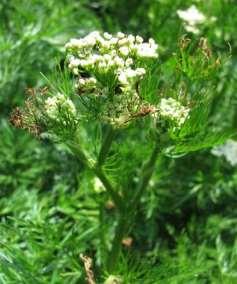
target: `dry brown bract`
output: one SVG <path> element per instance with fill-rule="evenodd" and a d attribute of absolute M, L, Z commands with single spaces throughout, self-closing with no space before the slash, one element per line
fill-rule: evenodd
<path fill-rule="evenodd" d="M 90 257 L 86 256 L 85 256 L 82 254 L 80 254 L 80 257 L 84 264 L 84 266 L 87 278 L 86 276 L 86 278 L 87 284 L 96 284 L 94 277 L 94 274 L 92 270 L 92 259 Z"/>

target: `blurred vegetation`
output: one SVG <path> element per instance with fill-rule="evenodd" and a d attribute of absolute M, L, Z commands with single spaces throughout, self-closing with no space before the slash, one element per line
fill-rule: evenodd
<path fill-rule="evenodd" d="M 160 82 L 172 83 L 169 60 L 177 50 L 181 38 L 185 36 L 195 41 L 198 36 L 187 33 L 176 13 L 177 9 L 186 9 L 194 3 L 208 18 L 215 17 L 216 21 L 211 21 L 202 26 L 200 37 L 206 37 L 214 53 L 219 56 L 221 63 L 221 70 L 216 78 L 215 99 L 212 109 L 213 114 L 212 119 L 220 128 L 236 129 L 237 125 L 237 16 L 236 0 L 212 0 L 208 1 L 188 0 L 111 0 L 92 1 L 86 0 L 1 0 L 0 5 L 0 204 L 0 283 L 85 283 L 85 271 L 79 256 L 81 252 L 92 257 L 94 262 L 94 271 L 99 284 L 107 277 L 106 272 L 98 270 L 104 255 L 98 236 L 104 237 L 103 231 L 112 232 L 113 228 L 107 215 L 114 216 L 113 208 L 107 207 L 108 214 L 103 213 L 104 195 L 98 192 L 85 176 L 81 176 L 82 165 L 62 147 L 56 147 L 47 141 L 41 142 L 19 130 L 14 129 L 8 122 L 10 112 L 17 105 L 21 105 L 29 88 L 44 86 L 44 81 L 41 72 L 46 76 L 52 73 L 56 62 L 63 60 L 63 47 L 69 38 L 82 36 L 93 30 L 101 30 L 111 32 L 121 31 L 140 35 L 145 38 L 152 37 L 160 44 L 160 55 L 159 62 L 163 70 Z M 208 149 L 179 159 L 165 158 L 159 161 L 159 171 L 154 176 L 138 210 L 137 221 L 132 235 L 133 243 L 131 248 L 124 248 L 117 274 L 123 276 L 123 283 L 189 283 L 237 283 L 237 168 L 232 166 L 223 158 L 218 158 L 212 155 Z M 121 150 L 126 157 L 127 179 L 132 171 L 132 157 L 126 155 L 126 147 L 134 147 L 134 157 L 142 156 L 144 149 L 137 149 L 129 140 Z M 104 227 L 100 228 L 98 220 L 104 220 Z"/>

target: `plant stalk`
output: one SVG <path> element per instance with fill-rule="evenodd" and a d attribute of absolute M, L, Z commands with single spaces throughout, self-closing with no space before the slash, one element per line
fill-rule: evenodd
<path fill-rule="evenodd" d="M 120 212 L 120 216 L 118 224 L 115 231 L 115 235 L 112 243 L 112 247 L 107 260 L 107 270 L 111 274 L 116 267 L 119 256 L 121 249 L 121 244 L 127 229 L 133 220 L 136 213 L 136 209 L 139 203 L 141 197 L 148 185 L 155 168 L 156 163 L 158 155 L 160 152 L 160 146 L 156 144 L 152 152 L 149 160 L 144 165 L 141 171 L 141 178 L 138 184 L 136 192 L 132 200 L 126 206 L 124 211 Z"/>
<path fill-rule="evenodd" d="M 95 174 L 100 180 L 104 186 L 117 207 L 120 209 L 118 210 L 123 210 L 124 206 L 123 207 L 123 202 L 122 198 L 113 187 L 112 185 L 105 174 L 101 168 L 97 167 L 93 167 L 92 170 Z"/>
<path fill-rule="evenodd" d="M 115 135 L 115 131 L 111 125 L 107 126 L 107 129 L 103 143 L 101 148 L 100 151 L 97 163 L 98 166 L 102 166 L 105 161 L 107 157 L 111 146 Z"/>
<path fill-rule="evenodd" d="M 127 217 L 126 210 L 123 211 L 125 212 L 120 212 L 120 217 L 117 226 L 115 230 L 115 235 L 112 244 L 111 250 L 109 253 L 107 260 L 106 266 L 109 273 L 112 273 L 117 264 L 118 259 L 120 254 L 121 248 L 121 244 L 125 234 L 127 227 Z"/>
<path fill-rule="evenodd" d="M 121 197 L 113 187 L 111 183 L 104 172 L 102 168 L 96 165 L 95 162 L 90 160 L 85 154 L 78 146 L 74 144 L 70 144 L 69 147 L 71 148 L 83 165 L 93 172 L 100 180 L 104 186 L 106 190 L 115 204 L 119 209 L 122 209 L 123 207 L 123 201 Z"/>
<path fill-rule="evenodd" d="M 141 178 L 139 183 L 138 184 L 135 194 L 130 203 L 133 208 L 136 207 L 143 193 L 146 189 L 148 185 L 154 171 L 158 155 L 159 154 L 161 150 L 157 142 L 152 152 L 149 160 L 144 165 L 142 168 L 141 173 Z"/>

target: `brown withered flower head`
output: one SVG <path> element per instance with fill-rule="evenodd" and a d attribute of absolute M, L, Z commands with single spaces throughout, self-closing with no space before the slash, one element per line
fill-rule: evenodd
<path fill-rule="evenodd" d="M 13 110 L 10 116 L 9 120 L 11 124 L 17 128 L 25 129 L 26 130 L 32 134 L 38 137 L 40 133 L 42 133 L 43 124 L 40 121 L 39 117 L 40 111 L 40 102 L 41 96 L 45 94 L 46 90 L 45 88 L 40 89 L 28 88 L 26 92 L 28 96 L 24 104 L 21 108 L 17 107 Z"/>

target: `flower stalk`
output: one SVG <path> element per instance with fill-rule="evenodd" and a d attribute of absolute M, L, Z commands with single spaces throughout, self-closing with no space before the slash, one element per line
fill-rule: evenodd
<path fill-rule="evenodd" d="M 126 232 L 130 226 L 133 222 L 138 204 L 142 195 L 146 189 L 153 174 L 158 156 L 161 151 L 160 145 L 156 144 L 153 150 L 149 159 L 142 168 L 141 173 L 140 181 L 138 183 L 135 194 L 131 201 L 127 200 L 125 201 L 126 203 L 124 207 L 125 210 L 119 212 L 120 215 L 118 223 L 115 231 L 115 235 L 112 244 L 111 250 L 108 256 L 107 263 L 107 269 L 109 273 L 112 273 L 115 268 L 116 268 L 119 256 L 121 249 L 121 245 L 122 241 L 125 236 Z"/>
<path fill-rule="evenodd" d="M 116 207 L 122 209 L 123 207 L 123 201 L 121 197 L 114 188 L 110 181 L 106 175 L 101 167 L 97 166 L 97 164 L 86 156 L 86 154 L 81 150 L 77 144 L 70 144 L 69 146 L 70 148 L 85 167 L 93 172 L 99 179 L 107 191 L 114 203 L 115 203 Z"/>
<path fill-rule="evenodd" d="M 99 154 L 98 159 L 97 165 L 100 167 L 102 166 L 106 159 L 109 152 L 111 146 L 116 133 L 112 126 L 108 125 L 106 129 L 106 132 L 104 140 Z"/>

